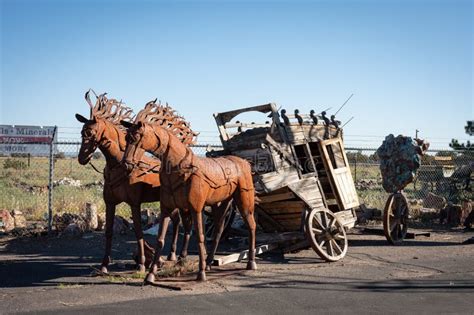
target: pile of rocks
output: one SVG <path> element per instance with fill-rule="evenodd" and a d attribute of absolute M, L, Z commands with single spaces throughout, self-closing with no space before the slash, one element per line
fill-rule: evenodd
<path fill-rule="evenodd" d="M 426 222 L 439 222 L 439 224 L 455 227 L 463 224 L 465 227 L 470 228 L 474 223 L 473 201 L 469 200 L 464 200 L 459 204 L 455 204 L 446 200 L 446 198 L 437 195 L 430 192 L 421 202 L 418 200 L 414 200 L 410 202 L 410 208 L 413 218 Z"/>
<path fill-rule="evenodd" d="M 361 180 L 357 180 L 357 181 L 355 184 L 356 189 L 359 190 L 363 191 L 364 190 L 371 190 L 375 189 L 380 186 L 378 182 L 376 180 L 372 179 L 359 179 Z"/>
<path fill-rule="evenodd" d="M 66 212 L 53 215 L 53 225 L 55 229 L 58 234 L 70 235 L 73 236 L 80 235 L 86 232 L 97 230 L 102 230 L 104 227 L 104 220 L 103 216 L 97 214 L 97 206 L 91 203 L 86 203 L 83 210 L 81 214 L 78 214 Z"/>
<path fill-rule="evenodd" d="M 395 137 L 391 134 L 387 136 L 382 144 L 376 152 L 381 161 L 380 168 L 383 180 L 382 186 L 388 193 L 393 193 L 401 190 L 414 180 L 414 178 L 416 171 L 420 166 L 420 156 L 423 155 L 428 148 L 429 144 L 419 139 L 413 139 L 410 137 L 400 135 Z"/>
<path fill-rule="evenodd" d="M 460 204 L 456 204 L 448 203 L 448 205 L 440 211 L 439 216 L 440 224 L 445 224 L 451 226 L 458 226 L 462 224 L 467 228 L 471 228 L 474 223 L 474 219 L 473 202 L 471 201 L 464 201 Z"/>
<path fill-rule="evenodd" d="M 66 186 L 79 187 L 81 186 L 81 182 L 80 180 L 76 180 L 72 178 L 64 177 L 64 178 L 59 180 L 53 181 L 53 187 L 59 186 L 62 185 Z"/>
<path fill-rule="evenodd" d="M 83 211 L 79 214 L 70 213 L 66 212 L 54 215 L 53 220 L 53 224 L 57 233 L 60 235 L 73 236 L 78 236 L 91 231 L 99 231 L 105 229 L 105 216 L 97 213 L 97 207 L 91 203 L 86 203 Z M 113 233 L 116 234 L 126 234 L 131 229 L 131 225 L 128 220 L 120 216 L 116 215 L 114 218 Z"/>

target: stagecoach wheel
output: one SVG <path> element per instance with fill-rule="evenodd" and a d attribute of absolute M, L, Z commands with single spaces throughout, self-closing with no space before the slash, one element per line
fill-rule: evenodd
<path fill-rule="evenodd" d="M 309 241 L 314 251 L 323 259 L 329 262 L 334 262 L 343 258 L 347 252 L 348 244 L 347 238 L 344 226 L 342 224 L 332 212 L 326 209 L 312 209 L 307 218 L 305 224 L 305 232 Z"/>
<path fill-rule="evenodd" d="M 236 209 L 233 201 L 231 201 L 231 204 L 225 216 L 224 223 L 224 229 L 221 236 L 221 240 L 225 238 L 229 232 L 230 230 L 235 217 L 236 211 Z M 209 207 L 210 211 L 204 211 L 205 215 L 205 240 L 208 241 L 212 241 L 215 227 L 215 223 L 212 216 L 211 210 Z"/>
<path fill-rule="evenodd" d="M 405 196 L 401 192 L 397 192 L 390 195 L 387 201 L 384 209 L 383 222 L 384 232 L 385 236 L 389 243 L 394 245 L 398 245 L 402 243 L 407 233 L 408 226 L 407 222 L 408 220 L 409 210 L 407 201 Z"/>

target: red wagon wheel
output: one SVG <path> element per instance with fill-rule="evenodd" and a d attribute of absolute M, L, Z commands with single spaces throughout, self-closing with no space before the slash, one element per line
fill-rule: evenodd
<path fill-rule="evenodd" d="M 310 242 L 313 249 L 321 258 L 329 262 L 334 262 L 343 258 L 347 252 L 348 244 L 347 238 L 344 226 L 342 224 L 332 212 L 326 209 L 312 209 L 306 219 L 305 226 L 305 230 L 307 237 Z"/>
<path fill-rule="evenodd" d="M 403 193 L 398 192 L 390 195 L 387 201 L 384 209 L 383 222 L 384 232 L 385 236 L 389 243 L 394 245 L 398 245 L 402 243 L 407 233 L 408 226 L 407 221 L 408 221 L 409 209 L 407 200 Z"/>

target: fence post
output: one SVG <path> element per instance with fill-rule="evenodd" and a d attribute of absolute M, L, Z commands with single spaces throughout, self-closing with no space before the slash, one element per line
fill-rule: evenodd
<path fill-rule="evenodd" d="M 48 233 L 50 234 L 52 231 L 52 218 L 53 198 L 53 194 L 54 162 L 54 144 L 57 127 L 56 125 L 54 128 L 52 137 L 50 142 L 49 153 L 49 174 L 48 195 Z"/>
<path fill-rule="evenodd" d="M 360 151 L 356 151 L 355 154 L 355 158 L 354 173 L 354 181 L 356 184 L 357 180 L 357 168 L 358 156 Z"/>

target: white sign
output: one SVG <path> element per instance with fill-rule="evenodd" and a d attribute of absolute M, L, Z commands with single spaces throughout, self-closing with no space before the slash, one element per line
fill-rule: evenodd
<path fill-rule="evenodd" d="M 36 126 L 10 125 L 0 125 L 0 154 L 4 155 L 19 154 L 29 154 L 33 156 L 45 156 L 49 155 L 49 149 L 51 141 L 56 142 L 57 140 L 57 131 L 55 134 L 55 127 L 51 126 L 44 126 L 46 127 Z"/>

